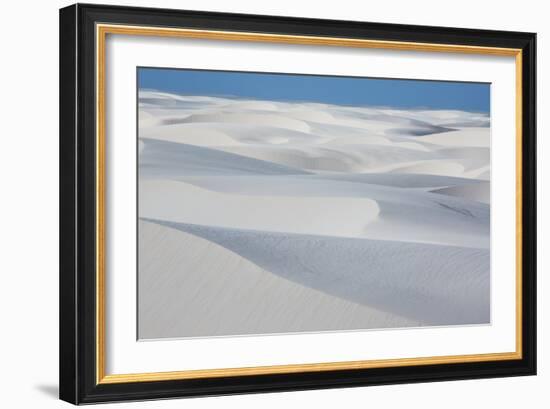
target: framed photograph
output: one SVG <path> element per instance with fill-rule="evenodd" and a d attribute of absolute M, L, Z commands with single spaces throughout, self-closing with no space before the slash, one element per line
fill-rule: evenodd
<path fill-rule="evenodd" d="M 535 34 L 527 33 L 75 4 L 60 11 L 60 310 L 60 399 L 76 404 L 114 401 L 327 388 L 536 374 Z"/>

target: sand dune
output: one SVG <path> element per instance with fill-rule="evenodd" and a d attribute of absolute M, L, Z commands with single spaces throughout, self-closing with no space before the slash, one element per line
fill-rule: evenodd
<path fill-rule="evenodd" d="M 450 132 L 439 133 L 427 135 L 418 138 L 420 142 L 427 142 L 433 144 L 445 146 L 456 146 L 461 147 L 465 146 L 474 147 L 484 147 L 488 148 L 490 145 L 490 141 L 488 128 L 477 128 L 465 128 Z"/>
<path fill-rule="evenodd" d="M 183 231 L 140 220 L 139 228 L 140 262 L 139 287 L 140 317 L 138 329 L 139 338 L 195 337 L 223 335 L 264 334 L 327 330 L 333 331 L 354 328 L 375 328 L 421 326 L 423 323 L 338 297 L 288 279 L 264 269 L 253 262 L 230 250 L 213 242 Z"/>
<path fill-rule="evenodd" d="M 490 206 L 490 119 L 484 114 L 450 110 L 411 110 L 213 97 L 177 95 L 153 91 L 139 91 L 139 273 L 140 287 L 139 304 L 139 337 L 146 338 L 200 336 L 489 323 L 490 312 L 489 282 Z"/>
<path fill-rule="evenodd" d="M 479 181 L 467 178 L 462 178 L 438 175 L 406 173 L 365 173 L 363 174 L 334 174 L 312 175 L 304 176 L 311 179 L 316 178 L 335 180 L 348 181 L 356 183 L 363 183 L 386 186 L 390 186 L 411 189 L 425 189 L 437 187 L 456 186 L 474 184 Z"/>
<path fill-rule="evenodd" d="M 323 197 L 321 201 L 318 196 L 298 195 L 291 196 L 273 195 L 222 194 L 197 187 L 191 184 L 181 182 L 152 180 L 141 182 L 139 188 L 140 195 L 139 200 L 141 217 L 187 223 L 210 224 L 227 227 L 257 228 L 272 231 L 304 233 L 309 232 L 314 234 L 353 237 L 361 236 L 366 226 L 378 216 L 379 208 L 375 201 L 366 197 L 351 201 L 345 197 Z M 325 218 L 328 214 L 335 214 L 339 217 Z"/>
<path fill-rule="evenodd" d="M 489 204 L 490 202 L 490 185 L 488 182 L 484 182 L 480 181 L 480 182 L 473 184 L 458 186 L 453 186 L 447 187 L 431 190 L 431 192 L 464 198 L 467 198 L 471 200 Z"/>
<path fill-rule="evenodd" d="M 415 160 L 419 157 L 428 160 L 436 156 L 434 155 L 416 150 L 393 146 L 382 146 L 373 144 L 365 145 L 348 144 L 343 146 L 331 145 L 321 145 L 297 147 L 274 146 L 269 149 L 259 146 L 240 146 L 218 147 L 220 150 L 266 161 L 315 172 L 331 172 L 362 173 L 397 165 Z"/>
<path fill-rule="evenodd" d="M 224 175 L 230 174 L 234 175 L 259 174 L 307 174 L 307 171 L 292 168 L 282 165 L 234 154 L 192 145 L 172 143 L 156 140 L 141 139 L 143 146 L 140 153 L 139 174 L 140 178 L 160 177 L 167 178 L 184 175 L 211 175 L 215 174 Z"/>
<path fill-rule="evenodd" d="M 256 176 L 230 180 L 222 177 L 189 177 L 179 181 L 141 181 L 140 186 L 140 216 L 149 218 L 170 221 L 270 231 L 351 237 L 359 237 L 417 242 L 440 243 L 470 247 L 484 247 L 488 246 L 489 222 L 489 210 L 487 206 L 476 201 L 387 186 L 320 179 L 290 177 Z"/>
<path fill-rule="evenodd" d="M 446 246 L 301 235 L 232 229 L 146 220 L 185 232 L 217 244 L 243 257 L 267 271 L 309 288 L 363 305 L 392 313 L 426 325 L 477 323 L 487 322 L 490 315 L 487 300 L 489 289 L 489 277 L 488 273 L 489 255 L 487 250 L 462 248 Z M 441 308 L 433 308 L 437 303 Z"/>

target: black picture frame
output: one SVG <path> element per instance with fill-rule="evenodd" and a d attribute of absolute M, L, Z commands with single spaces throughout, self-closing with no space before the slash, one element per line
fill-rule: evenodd
<path fill-rule="evenodd" d="M 60 399 L 76 404 L 102 402 L 300 390 L 512 376 L 536 375 L 536 87 L 536 35 L 532 33 L 433 27 L 205 12 L 79 4 L 60 9 L 60 342 Z M 95 71 L 96 45 L 96 23 L 105 23 L 165 27 L 181 27 L 212 30 L 379 40 L 387 41 L 511 48 L 520 49 L 522 53 L 522 232 L 522 346 L 521 359 L 391 367 L 190 379 L 102 384 L 97 382 L 98 359 L 96 348 L 97 299 L 96 294 L 96 124 L 96 75 Z"/>

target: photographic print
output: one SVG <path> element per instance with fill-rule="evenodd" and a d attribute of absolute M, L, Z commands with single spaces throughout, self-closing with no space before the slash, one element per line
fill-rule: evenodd
<path fill-rule="evenodd" d="M 490 84 L 478 83 L 151 68 L 138 67 L 138 339 L 248 335 L 435 326 L 490 324 Z"/>
<path fill-rule="evenodd" d="M 59 397 L 66 402 L 81 404 L 456 380 L 536 374 L 536 33 L 178 10 L 77 4 L 60 9 L 59 156 L 60 219 L 59 290 Z"/>

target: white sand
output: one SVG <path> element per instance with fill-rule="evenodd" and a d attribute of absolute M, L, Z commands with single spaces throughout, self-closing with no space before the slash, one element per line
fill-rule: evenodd
<path fill-rule="evenodd" d="M 420 322 L 335 296 L 274 274 L 241 256 L 209 240 L 157 224 L 140 221 L 140 267 L 139 282 L 140 318 L 138 330 L 140 339 L 191 336 L 207 336 L 280 333 L 327 330 L 343 330 L 353 328 L 378 328 L 412 326 L 421 326 Z"/>
<path fill-rule="evenodd" d="M 490 212 L 489 120 L 485 115 L 458 111 L 404 110 L 171 95 L 152 91 L 140 92 L 139 167 L 140 264 L 139 328 L 141 338 L 200 336 L 485 323 L 489 322 L 489 234 Z"/>

